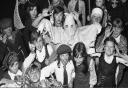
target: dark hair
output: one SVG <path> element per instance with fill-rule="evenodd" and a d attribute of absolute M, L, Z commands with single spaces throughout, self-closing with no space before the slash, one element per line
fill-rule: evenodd
<path fill-rule="evenodd" d="M 86 50 L 86 48 L 84 44 L 85 43 L 79 42 L 77 43 L 76 43 L 73 49 L 73 58 L 74 57 L 75 57 L 77 58 L 79 55 L 83 57 L 84 59 L 82 64 L 84 65 L 83 72 L 83 73 L 87 73 L 88 71 L 88 67 L 89 69 L 88 65 L 88 61 L 87 60 L 88 56 Z M 73 61 L 75 66 L 75 70 L 77 70 L 77 68 L 75 60 L 74 59 L 74 58 L 72 59 L 74 60 Z"/>
<path fill-rule="evenodd" d="M 55 25 L 55 14 L 59 14 L 61 11 L 63 15 L 62 18 L 62 23 L 61 21 L 62 25 L 64 21 L 64 8 L 63 8 L 59 6 L 57 7 L 55 7 L 54 10 L 53 17 L 54 15 L 53 19 L 54 17 L 54 27 Z"/>
<path fill-rule="evenodd" d="M 58 62 L 57 64 L 59 69 L 60 66 L 60 59 L 61 61 L 60 56 L 62 54 L 58 54 L 56 59 Z M 68 61 L 72 60 L 73 58 L 71 54 L 72 53 L 68 53 L 69 56 Z"/>
<path fill-rule="evenodd" d="M 117 27 L 122 27 L 123 25 L 123 23 L 121 19 L 120 18 L 117 18 L 113 21 L 113 25 Z"/>
<path fill-rule="evenodd" d="M 104 44 L 105 46 L 108 41 L 114 42 L 112 43 L 115 45 L 117 45 L 117 43 L 115 39 L 111 36 L 109 37 L 107 37 L 104 42 Z"/>
<path fill-rule="evenodd" d="M 32 22 L 32 19 L 31 20 L 30 11 L 35 7 L 37 8 L 37 16 L 39 11 L 39 8 L 36 3 L 33 4 L 32 3 L 27 3 L 27 7 L 26 7 L 26 18 L 28 20 L 28 22 Z M 29 21 L 30 20 L 30 21 Z"/>
<path fill-rule="evenodd" d="M 19 64 L 19 59 L 17 53 L 15 52 L 9 52 L 5 57 L 3 63 L 3 64 L 8 70 L 9 66 L 13 66 L 15 62 L 18 62 Z"/>
<path fill-rule="evenodd" d="M 39 69 L 38 65 L 32 64 L 29 70 L 31 72 L 35 70 L 40 71 L 40 67 Z"/>
<path fill-rule="evenodd" d="M 40 33 L 39 33 L 35 30 L 31 32 L 30 39 L 30 43 L 34 43 L 34 41 L 37 41 L 39 37 L 41 37 L 44 45 L 45 43 L 45 42 L 43 38 Z"/>

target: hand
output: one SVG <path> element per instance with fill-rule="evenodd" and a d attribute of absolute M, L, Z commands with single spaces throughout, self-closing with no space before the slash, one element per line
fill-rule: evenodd
<path fill-rule="evenodd" d="M 72 12 L 74 16 L 74 18 L 77 22 L 79 19 L 79 13 L 78 13 L 74 11 L 75 12 Z"/>
<path fill-rule="evenodd" d="M 72 88 L 73 86 L 73 79 L 71 79 L 68 85 L 68 88 Z"/>
<path fill-rule="evenodd" d="M 115 45 L 115 47 L 116 53 L 113 55 L 118 56 L 120 57 L 121 54 L 117 45 Z"/>
<path fill-rule="evenodd" d="M 103 52 L 104 45 L 100 45 L 96 50 L 96 52 Z"/>
<path fill-rule="evenodd" d="M 35 45 L 30 43 L 29 41 L 28 45 L 29 43 L 29 48 L 32 53 L 34 53 L 35 49 Z"/>
<path fill-rule="evenodd" d="M 109 37 L 112 33 L 114 31 L 110 31 L 111 29 L 111 27 L 109 25 L 105 30 L 105 37 Z"/>
<path fill-rule="evenodd" d="M 5 43 L 6 43 L 7 39 L 7 35 L 4 35 L 2 39 L 2 42 Z"/>
<path fill-rule="evenodd" d="M 91 19 L 90 15 L 87 16 L 87 21 L 90 21 Z"/>

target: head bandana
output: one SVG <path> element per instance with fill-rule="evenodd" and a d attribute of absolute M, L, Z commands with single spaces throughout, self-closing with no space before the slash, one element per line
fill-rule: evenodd
<path fill-rule="evenodd" d="M 101 17 L 102 19 L 103 13 L 102 9 L 98 8 L 95 8 L 92 10 L 91 17 L 94 16 Z"/>

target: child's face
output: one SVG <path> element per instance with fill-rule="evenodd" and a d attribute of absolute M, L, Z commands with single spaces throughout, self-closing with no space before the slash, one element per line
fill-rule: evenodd
<path fill-rule="evenodd" d="M 7 35 L 8 37 L 12 35 L 12 27 L 9 27 L 5 29 L 4 28 L 3 33 Z"/>
<path fill-rule="evenodd" d="M 103 0 L 96 0 L 96 6 L 101 7 L 103 4 Z"/>
<path fill-rule="evenodd" d="M 37 15 L 37 7 L 35 6 L 36 7 L 32 7 L 32 9 L 30 11 L 30 15 L 32 19 L 35 19 Z"/>
<path fill-rule="evenodd" d="M 55 21 L 55 26 L 60 27 L 62 23 L 62 21 L 63 13 L 61 12 L 59 13 L 54 15 Z"/>
<path fill-rule="evenodd" d="M 115 46 L 114 48 L 114 43 L 110 41 L 107 41 L 105 47 L 105 54 L 108 56 L 110 56 L 114 54 Z"/>
<path fill-rule="evenodd" d="M 65 65 L 68 63 L 69 58 L 69 54 L 67 53 L 63 54 L 61 54 L 60 57 L 60 59 L 64 66 Z"/>
<path fill-rule="evenodd" d="M 35 69 L 36 70 L 31 71 L 29 74 L 30 80 L 35 83 L 36 82 L 38 82 L 40 78 L 40 71 L 39 71 Z"/>
<path fill-rule="evenodd" d="M 116 38 L 121 34 L 122 29 L 118 27 L 114 27 L 113 30 L 114 30 L 113 37 Z"/>
<path fill-rule="evenodd" d="M 35 43 L 36 49 L 40 51 L 42 50 L 43 46 L 43 42 L 41 37 L 39 37 Z"/>
<path fill-rule="evenodd" d="M 83 57 L 79 55 L 78 57 L 74 57 L 74 59 L 77 65 L 80 65 L 83 61 L 84 58 Z"/>
<path fill-rule="evenodd" d="M 19 63 L 18 62 L 14 62 L 14 64 L 9 66 L 9 71 L 15 74 L 17 73 L 19 67 Z"/>

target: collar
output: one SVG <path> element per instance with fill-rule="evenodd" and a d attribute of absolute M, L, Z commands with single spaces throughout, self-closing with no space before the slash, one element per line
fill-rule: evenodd
<path fill-rule="evenodd" d="M 17 74 L 11 73 L 9 70 L 8 73 L 11 79 L 14 80 L 14 79 L 16 75 Z"/>
<path fill-rule="evenodd" d="M 116 38 L 115 39 L 118 44 L 120 41 L 120 39 L 121 35 L 120 35 Z"/>
<path fill-rule="evenodd" d="M 104 55 L 104 59 L 108 64 L 112 63 L 112 61 L 114 57 L 114 55 L 108 56 L 106 54 Z"/>

